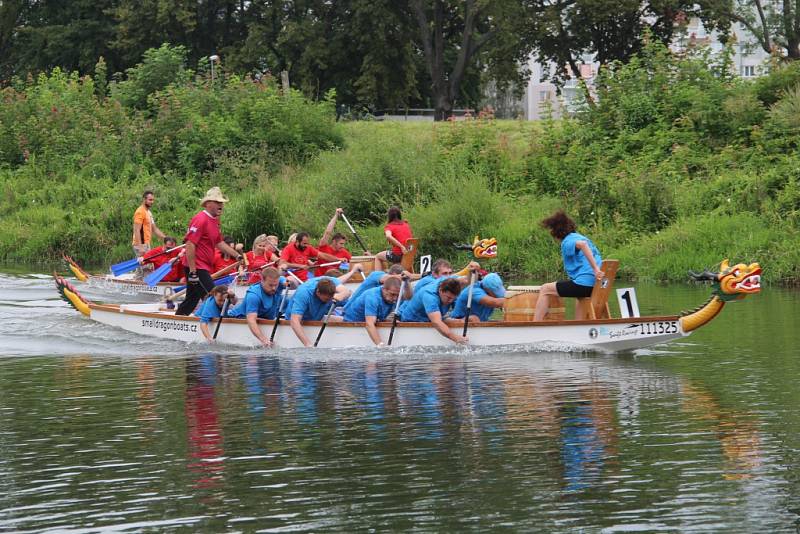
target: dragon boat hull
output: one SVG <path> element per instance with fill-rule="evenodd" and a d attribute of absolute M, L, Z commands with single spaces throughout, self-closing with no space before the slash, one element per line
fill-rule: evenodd
<path fill-rule="evenodd" d="M 468 336 L 471 346 L 499 346 L 510 345 L 541 346 L 553 350 L 592 350 L 606 352 L 628 351 L 663 343 L 688 336 L 683 330 L 678 316 L 654 316 L 634 319 L 618 319 L 550 322 L 508 321 L 489 322 L 470 325 Z M 137 334 L 194 343 L 204 343 L 198 318 L 191 316 L 175 316 L 173 311 L 160 311 L 157 304 L 108 305 L 89 304 L 90 317 L 97 322 L 129 331 Z M 454 346 L 453 342 L 445 338 L 428 323 L 398 323 L 393 339 L 393 347 Z M 324 348 L 373 347 L 363 323 L 331 323 L 327 326 L 318 346 Z M 247 347 L 257 346 L 257 342 L 244 319 L 225 318 L 218 333 L 217 343 Z M 302 346 L 286 320 L 282 320 L 276 332 L 275 343 L 278 348 L 295 348 Z M 308 338 L 315 339 L 323 323 L 311 320 L 303 325 Z M 388 339 L 391 323 L 383 321 L 378 328 L 382 339 Z M 258 320 L 263 332 L 269 336 L 275 321 Z M 453 324 L 451 330 L 460 334 L 462 326 Z"/>

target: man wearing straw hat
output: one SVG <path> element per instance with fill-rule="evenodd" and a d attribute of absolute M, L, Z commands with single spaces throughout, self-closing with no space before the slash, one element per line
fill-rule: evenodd
<path fill-rule="evenodd" d="M 241 261 L 243 256 L 232 247 L 225 242 L 220 231 L 220 223 L 219 218 L 228 199 L 224 197 L 219 187 L 211 187 L 201 201 L 202 210 L 192 218 L 184 240 L 186 245 L 183 263 L 187 281 L 187 289 L 185 298 L 176 311 L 176 315 L 188 315 L 193 312 L 198 302 L 213 289 L 214 283 L 211 274 L 214 264 L 215 248 Z"/>

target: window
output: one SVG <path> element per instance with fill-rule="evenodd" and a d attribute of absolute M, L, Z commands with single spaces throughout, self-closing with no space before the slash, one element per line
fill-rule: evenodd
<path fill-rule="evenodd" d="M 755 77 L 755 66 L 753 65 L 742 65 L 741 68 L 741 76 L 744 77 Z"/>
<path fill-rule="evenodd" d="M 548 91 L 540 91 L 539 94 L 539 101 L 542 102 L 548 101 L 549 99 L 550 92 Z"/>

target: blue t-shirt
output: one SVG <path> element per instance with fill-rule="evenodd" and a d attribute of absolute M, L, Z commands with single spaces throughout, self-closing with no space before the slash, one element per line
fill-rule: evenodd
<path fill-rule="evenodd" d="M 200 319 L 200 323 L 209 323 L 213 319 L 221 317 L 221 309 L 217 304 L 213 296 L 209 296 L 195 313 Z"/>
<path fill-rule="evenodd" d="M 592 242 L 584 236 L 576 232 L 572 232 L 565 237 L 561 244 L 561 251 L 565 270 L 568 276 L 575 284 L 592 287 L 595 282 L 595 277 L 594 272 L 588 260 L 581 250 L 576 249 L 576 243 L 580 241 L 587 241 L 595 261 L 599 268 L 603 260 L 598 250 Z"/>
<path fill-rule="evenodd" d="M 350 322 L 364 322 L 366 316 L 374 316 L 379 321 L 383 320 L 393 311 L 395 304 L 384 301 L 381 287 L 374 287 L 362 293 L 358 298 L 351 298 L 345 307 L 344 320 Z"/>
<path fill-rule="evenodd" d="M 441 278 L 436 278 L 432 275 L 428 275 L 424 276 L 417 281 L 414 285 L 414 291 L 416 292 L 434 282 L 438 281 Z"/>
<path fill-rule="evenodd" d="M 278 286 L 274 294 L 270 295 L 265 292 L 261 283 L 257 283 L 249 286 L 243 300 L 237 305 L 229 311 L 228 315 L 232 317 L 246 317 L 247 314 L 256 313 L 258 318 L 269 319 L 274 319 L 277 315 L 282 298 L 286 280 L 282 277 L 280 277 Z"/>
<path fill-rule="evenodd" d="M 478 316 L 481 321 L 488 321 L 495 308 L 488 306 L 482 305 L 478 302 L 484 297 L 489 296 L 480 283 L 476 283 L 473 288 L 471 308 L 470 314 Z M 465 317 L 466 313 L 468 296 L 469 292 L 469 287 L 463 289 L 455 303 L 450 317 L 456 319 Z"/>
<path fill-rule="evenodd" d="M 374 271 L 367 275 L 365 279 L 357 288 L 352 294 L 348 302 L 352 301 L 356 299 L 364 292 L 369 289 L 380 286 L 380 280 L 386 273 L 383 271 Z"/>
<path fill-rule="evenodd" d="M 302 315 L 302 321 L 315 320 L 322 320 L 330 307 L 330 302 L 324 303 L 316 296 L 315 291 L 320 280 L 327 279 L 333 281 L 334 285 L 338 287 L 342 282 L 335 278 L 323 276 L 314 278 L 300 285 L 297 289 L 292 299 L 290 315 Z"/>
<path fill-rule="evenodd" d="M 443 318 L 453 305 L 446 305 L 442 303 L 438 293 L 440 284 L 449 277 L 442 277 L 434 281 L 437 283 L 429 283 L 420 290 L 415 286 L 414 294 L 411 299 L 402 303 L 399 310 L 400 320 L 408 322 L 430 322 L 428 313 L 439 311 Z"/>

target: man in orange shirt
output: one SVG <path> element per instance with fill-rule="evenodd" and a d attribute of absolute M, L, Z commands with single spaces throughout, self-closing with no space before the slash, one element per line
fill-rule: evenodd
<path fill-rule="evenodd" d="M 150 249 L 151 234 L 155 233 L 159 238 L 163 239 L 165 235 L 157 226 L 151 213 L 150 209 L 154 202 L 154 193 L 148 189 L 142 196 L 142 203 L 135 212 L 133 218 L 133 233 L 132 244 L 134 252 L 137 257 L 143 256 Z"/>

